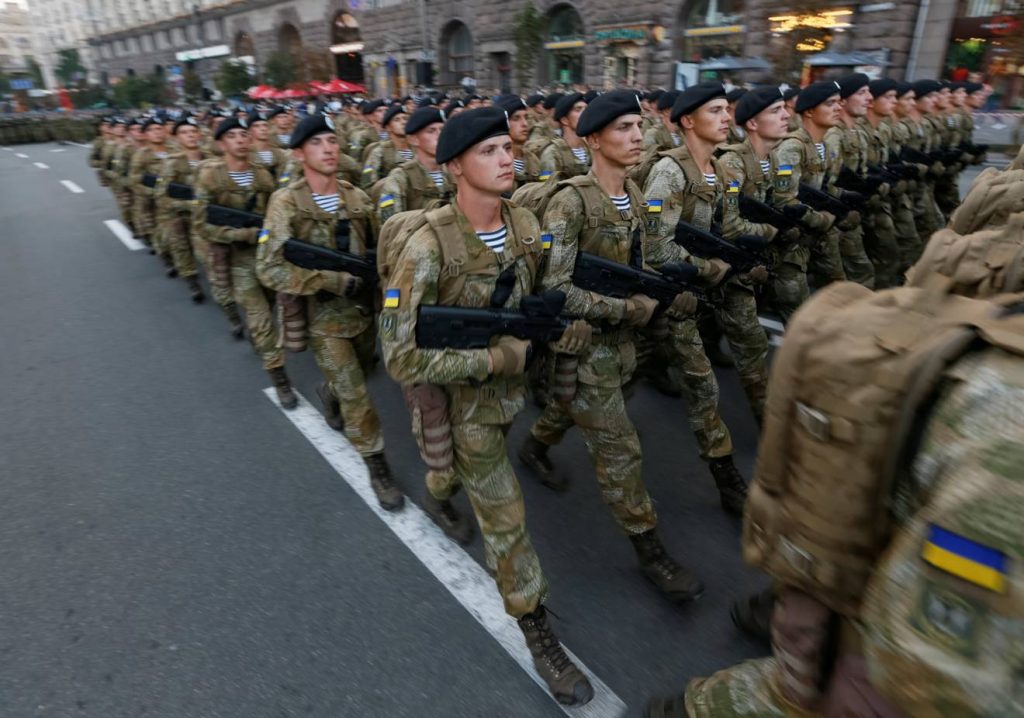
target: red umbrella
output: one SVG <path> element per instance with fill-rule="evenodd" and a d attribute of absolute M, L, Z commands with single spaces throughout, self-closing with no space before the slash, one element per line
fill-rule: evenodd
<path fill-rule="evenodd" d="M 319 84 L 320 91 L 326 94 L 344 94 L 365 93 L 365 87 L 356 83 L 352 83 L 336 78 L 329 82 Z"/>
<path fill-rule="evenodd" d="M 259 85 L 251 88 L 247 91 L 248 96 L 253 99 L 266 99 L 272 97 L 277 92 L 275 88 L 265 85 Z"/>

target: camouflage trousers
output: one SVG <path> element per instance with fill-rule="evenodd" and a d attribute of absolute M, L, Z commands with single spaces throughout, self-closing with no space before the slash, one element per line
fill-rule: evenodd
<path fill-rule="evenodd" d="M 871 685 L 865 660 L 844 636 L 855 630 L 850 623 L 843 623 L 838 654 L 833 663 L 836 617 L 825 606 L 800 591 L 786 589 L 779 593 L 771 621 L 773 657 L 745 662 L 718 672 L 708 678 L 696 678 L 688 685 L 685 698 L 687 711 L 691 718 L 812 718 L 819 716 L 842 718 L 906 718 L 904 713 L 887 700 Z"/>
<path fill-rule="evenodd" d="M 189 236 L 191 232 L 190 222 L 188 216 L 172 212 L 163 212 L 159 224 L 162 231 L 166 248 L 171 257 L 174 267 L 182 278 L 196 276 L 198 272 Z"/>
<path fill-rule="evenodd" d="M 909 192 L 898 196 L 892 200 L 893 219 L 899 251 L 899 285 L 903 284 L 905 271 L 916 262 L 923 250 L 923 245 L 916 226 L 911 196 Z"/>
<path fill-rule="evenodd" d="M 758 321 L 757 305 L 753 289 L 736 278 L 711 292 L 713 298 L 719 302 L 715 306 L 714 314 L 724 333 L 732 353 L 740 380 L 755 417 L 760 425 L 763 416 L 767 392 L 768 374 L 767 364 L 768 346 L 767 334 Z"/>
<path fill-rule="evenodd" d="M 466 491 L 482 534 L 486 563 L 494 576 L 507 613 L 517 619 L 535 610 L 548 596 L 548 585 L 525 525 L 525 506 L 520 486 L 507 455 L 506 436 L 509 425 L 494 425 L 465 422 L 452 424 L 454 463 L 451 479 L 452 485 L 459 485 Z"/>
<path fill-rule="evenodd" d="M 840 234 L 838 229 L 833 228 L 819 238 L 817 243 L 812 249 L 808 263 L 808 275 L 816 287 L 822 287 L 834 282 L 845 281 L 846 277 L 840 247 Z"/>
<path fill-rule="evenodd" d="M 272 311 L 267 291 L 260 283 L 257 277 L 255 265 L 255 248 L 250 245 L 243 246 L 235 244 L 231 246 L 231 276 L 234 301 L 244 312 L 244 319 L 254 350 L 260 358 L 264 369 L 268 370 L 285 366 L 283 350 L 278 346 Z"/>
<path fill-rule="evenodd" d="M 865 227 L 866 233 L 865 244 L 875 271 L 875 288 L 884 289 L 900 285 L 900 274 L 901 254 L 890 204 L 888 200 L 880 202 L 878 208 L 865 215 Z"/>
<path fill-rule="evenodd" d="M 133 216 L 137 235 L 147 239 L 151 247 L 161 255 L 162 241 L 157 237 L 163 233 L 158 231 L 155 213 L 154 201 L 151 197 L 134 192 Z"/>
<path fill-rule="evenodd" d="M 839 247 L 844 271 L 848 280 L 855 282 L 870 289 L 875 288 L 875 268 L 868 256 L 864 244 L 864 229 L 861 223 L 849 230 L 840 230 Z"/>
<path fill-rule="evenodd" d="M 217 305 L 223 309 L 229 306 L 234 306 L 234 298 L 231 286 L 223 286 L 219 283 L 213 281 L 213 274 L 210 244 L 206 239 L 194 233 L 190 233 L 190 237 L 194 256 L 203 268 L 209 282 L 211 293 Z"/>
<path fill-rule="evenodd" d="M 934 193 L 936 202 L 943 214 L 947 216 L 951 214 L 960 203 L 959 186 L 959 179 L 960 169 L 948 170 L 936 180 Z"/>
<path fill-rule="evenodd" d="M 375 334 L 369 330 L 351 338 L 328 335 L 319 328 L 314 307 L 310 306 L 308 342 L 317 364 L 327 380 L 331 392 L 339 400 L 345 434 L 356 450 L 363 456 L 381 453 L 384 448 L 384 441 L 379 417 L 371 401 L 365 380 L 365 372 L 370 366 L 374 350 Z"/>
<path fill-rule="evenodd" d="M 138 237 L 139 233 L 136 228 L 134 217 L 134 200 L 131 190 L 115 186 L 114 195 L 120 210 L 123 224 Z"/>
<path fill-rule="evenodd" d="M 945 220 L 940 214 L 934 198 L 934 184 L 929 181 L 920 181 L 918 192 L 914 199 L 914 218 L 921 244 L 926 244 L 933 233 L 945 225 Z"/>
<path fill-rule="evenodd" d="M 643 533 L 656 527 L 657 521 L 656 513 L 641 476 L 642 458 L 639 438 L 627 414 L 621 387 L 595 386 L 578 382 L 575 398 L 566 406 L 550 400 L 531 430 L 532 435 L 539 441 L 547 445 L 556 445 L 573 425 L 579 427 L 596 473 L 603 501 L 610 507 L 617 522 L 626 533 L 632 535 Z"/>
<path fill-rule="evenodd" d="M 780 316 L 783 323 L 787 323 L 792 315 L 809 296 L 809 290 L 806 266 L 793 261 L 781 261 L 773 267 L 770 279 L 770 304 Z"/>

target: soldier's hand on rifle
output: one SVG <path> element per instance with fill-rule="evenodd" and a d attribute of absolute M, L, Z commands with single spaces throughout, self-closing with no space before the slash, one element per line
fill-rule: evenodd
<path fill-rule="evenodd" d="M 791 203 L 783 206 L 781 210 L 784 215 L 791 220 L 799 222 L 810 209 L 807 205 L 800 203 Z"/>
<path fill-rule="evenodd" d="M 646 326 L 650 321 L 657 306 L 657 302 L 653 299 L 645 295 L 635 294 L 623 300 L 625 305 L 623 314 L 622 323 L 632 326 Z"/>
<path fill-rule="evenodd" d="M 836 224 L 837 228 L 844 231 L 851 230 L 860 225 L 862 220 L 861 214 L 856 210 L 850 210 L 844 219 Z"/>
<path fill-rule="evenodd" d="M 677 295 L 670 306 L 669 311 L 673 317 L 684 318 L 691 316 L 696 313 L 698 306 L 698 301 L 696 296 L 692 292 L 685 291 Z"/>
<path fill-rule="evenodd" d="M 759 265 L 754 267 L 745 275 L 748 281 L 754 284 L 763 284 L 769 279 L 769 273 L 766 267 L 762 265 Z"/>
<path fill-rule="evenodd" d="M 495 345 L 488 348 L 488 371 L 493 376 L 503 376 L 507 377 L 520 375 L 524 373 L 528 359 L 530 355 L 532 346 L 530 341 L 503 335 Z"/>
<path fill-rule="evenodd" d="M 710 287 L 718 285 L 725 277 L 732 267 L 729 264 L 717 258 L 709 258 L 704 261 L 704 266 L 700 273 L 699 278 L 704 285 Z"/>
<path fill-rule="evenodd" d="M 800 228 L 793 226 L 780 233 L 777 237 L 777 241 L 781 244 L 790 244 L 798 242 L 803 234 Z"/>
<path fill-rule="evenodd" d="M 340 271 L 338 272 L 330 272 L 329 274 L 334 275 L 325 284 L 325 289 L 339 296 L 350 298 L 356 295 L 362 287 L 363 281 L 358 277 L 346 272 Z"/>
<path fill-rule="evenodd" d="M 591 343 L 593 331 L 591 325 L 584 320 L 575 320 L 565 329 L 559 340 L 552 345 L 552 349 L 558 354 L 563 354 L 574 355 L 578 354 Z"/>

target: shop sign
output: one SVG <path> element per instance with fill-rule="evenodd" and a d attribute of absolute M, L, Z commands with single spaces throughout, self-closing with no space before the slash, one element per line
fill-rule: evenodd
<path fill-rule="evenodd" d="M 1014 33 L 1018 28 L 1020 23 L 1017 19 L 1011 16 L 998 16 L 991 19 L 991 22 L 983 23 L 981 27 L 990 31 L 993 35 L 1000 36 L 1006 36 Z"/>
<path fill-rule="evenodd" d="M 608 42 L 626 41 L 647 40 L 649 33 L 647 27 L 643 26 L 632 26 L 628 27 L 623 27 L 598 30 L 595 33 L 595 39 L 599 41 Z"/>
<path fill-rule="evenodd" d="M 585 42 L 581 39 L 577 39 L 573 40 L 565 40 L 548 42 L 544 43 L 544 48 L 550 50 L 578 48 L 584 47 Z"/>
<path fill-rule="evenodd" d="M 191 61 L 217 57 L 227 56 L 231 54 L 231 49 L 226 45 L 219 45 L 217 46 L 211 46 L 194 50 L 189 50 L 176 53 L 175 57 L 178 62 L 187 62 Z"/>
<path fill-rule="evenodd" d="M 698 37 L 742 33 L 746 30 L 744 25 L 727 25 L 721 26 L 686 29 L 683 36 L 690 37 Z"/>

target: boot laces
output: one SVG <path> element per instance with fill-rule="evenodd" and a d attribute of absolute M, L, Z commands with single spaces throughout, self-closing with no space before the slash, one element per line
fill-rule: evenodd
<path fill-rule="evenodd" d="M 379 483 L 383 489 L 392 489 L 395 485 L 393 479 L 382 458 L 376 457 L 371 461 L 371 479 Z"/>
<path fill-rule="evenodd" d="M 561 674 L 573 665 L 544 619 L 530 619 L 530 626 L 538 635 L 539 641 L 542 648 L 541 656 L 553 669 L 556 673 Z"/>

